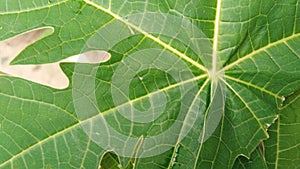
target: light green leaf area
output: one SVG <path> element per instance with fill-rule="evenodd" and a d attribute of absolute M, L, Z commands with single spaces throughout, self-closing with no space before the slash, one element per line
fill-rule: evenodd
<path fill-rule="evenodd" d="M 136 0 L 86 1 L 76 0 L 54 1 L 25 1 L 7 0 L 0 3 L 0 39 L 3 40 L 31 30 L 43 27 L 53 27 L 53 33 L 26 48 L 11 64 L 41 64 L 53 62 L 90 50 L 104 50 L 111 54 L 110 60 L 100 64 L 84 64 L 64 63 L 60 65 L 70 81 L 70 86 L 62 90 L 54 89 L 22 79 L 9 76 L 0 76 L 0 168 L 139 168 L 232 168 L 237 157 L 241 155 L 249 157 L 253 151 L 259 153 L 256 148 L 260 141 L 268 138 L 267 126 L 272 123 L 282 103 L 282 96 L 287 96 L 300 88 L 300 5 L 298 0 L 280 1 L 216 0 L 212 1 L 192 0 Z M 117 155 L 107 155 L 112 151 Z"/>

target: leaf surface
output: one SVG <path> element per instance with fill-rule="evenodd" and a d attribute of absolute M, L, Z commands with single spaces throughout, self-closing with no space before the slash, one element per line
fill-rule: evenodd
<path fill-rule="evenodd" d="M 269 131 L 270 135 L 270 139 L 265 142 L 266 148 L 266 160 L 269 168 L 299 168 L 299 155 L 298 151 L 299 143 L 299 134 L 298 130 L 299 126 L 299 118 L 300 106 L 299 91 L 288 97 L 287 102 L 289 102 L 280 112 L 278 119 L 270 128 Z"/>
<path fill-rule="evenodd" d="M 283 97 L 300 88 L 300 50 L 299 1 L 267 1 L 223 0 L 207 1 L 191 0 L 161 1 L 157 0 L 141 1 L 103 1 L 99 0 L 91 1 L 74 0 L 34 2 L 12 0 L 0 5 L 0 39 L 5 39 L 33 29 L 44 27 L 52 27 L 55 32 L 27 48 L 10 64 L 42 64 L 56 62 L 70 56 L 92 50 L 103 50 L 110 53 L 111 59 L 107 62 L 99 64 L 60 64 L 70 82 L 70 86 L 64 90 L 54 89 L 22 79 L 8 76 L 0 76 L 0 168 L 96 168 L 105 163 L 104 158 L 111 162 L 114 157 L 104 156 L 106 152 L 115 152 L 121 167 L 131 166 L 138 168 L 231 168 L 239 155 L 250 156 L 260 141 L 268 137 L 267 128 L 276 117 L 277 110 L 281 106 Z"/>

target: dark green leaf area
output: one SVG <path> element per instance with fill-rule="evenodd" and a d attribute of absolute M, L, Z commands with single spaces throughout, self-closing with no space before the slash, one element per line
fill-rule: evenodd
<path fill-rule="evenodd" d="M 245 157 L 241 156 L 237 158 L 234 164 L 233 169 L 267 169 L 267 167 L 263 156 L 259 148 L 257 148 L 251 155 L 251 157 L 249 159 Z"/>
<path fill-rule="evenodd" d="M 170 165 L 170 161 L 172 161 L 174 160 L 172 156 L 175 150 L 174 149 L 176 148 L 171 148 L 171 149 L 159 155 L 155 156 L 138 159 L 136 161 L 136 165 L 138 165 L 141 169 L 145 169 L 149 168 L 150 165 L 151 167 L 151 169 L 163 169 L 168 168 L 166 167 Z M 178 164 L 177 167 L 179 166 L 180 167 L 182 165 Z M 176 163 L 175 160 L 174 162 Z M 173 167 L 175 168 L 174 165 Z"/>
<path fill-rule="evenodd" d="M 144 169 L 148 169 L 150 165 L 151 167 L 151 169 L 162 169 L 167 168 L 165 167 L 169 165 L 170 160 L 172 160 L 172 154 L 174 150 L 174 148 L 171 149 L 165 152 L 158 156 L 154 156 L 150 157 L 142 158 L 137 159 L 131 158 L 126 166 L 121 166 L 119 158 L 114 152 L 108 152 L 103 155 L 100 166 L 101 165 L 100 169 L 131 169 L 135 167 L 133 167 L 133 163 L 134 163 L 140 167 L 138 168 Z M 179 163 L 177 166 L 181 166 Z"/>
<path fill-rule="evenodd" d="M 107 152 L 107 154 L 106 152 L 102 158 L 101 162 L 100 166 L 101 165 L 100 169 L 119 169 L 119 162 L 118 158 L 116 154 L 112 152 Z"/>

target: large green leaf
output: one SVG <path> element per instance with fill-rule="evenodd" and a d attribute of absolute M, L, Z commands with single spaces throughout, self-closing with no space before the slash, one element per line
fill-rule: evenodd
<path fill-rule="evenodd" d="M 95 168 L 113 163 L 111 167 L 160 168 L 231 168 L 239 155 L 250 156 L 261 140 L 268 137 L 267 128 L 273 121 L 284 97 L 300 88 L 300 48 L 299 0 L 281 1 L 216 0 L 212 1 L 192 0 L 106 1 L 97 0 L 93 1 L 70 0 L 26 1 L 7 0 L 0 3 L 0 39 L 5 39 L 33 29 L 44 27 L 52 27 L 53 33 L 27 48 L 14 60 L 11 64 L 41 64 L 59 61 L 70 56 L 92 50 L 106 50 L 112 55 L 108 62 L 99 64 L 60 64 L 71 82 L 69 87 L 63 90 L 54 89 L 22 79 L 9 76 L 0 76 L 0 168 Z M 107 152 L 115 152 L 116 156 L 106 156 Z"/>

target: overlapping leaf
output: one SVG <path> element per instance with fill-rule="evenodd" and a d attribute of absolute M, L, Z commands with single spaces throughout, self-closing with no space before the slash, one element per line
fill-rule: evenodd
<path fill-rule="evenodd" d="M 266 148 L 266 160 L 269 168 L 299 168 L 299 134 L 298 130 L 299 126 L 299 113 L 300 109 L 299 104 L 299 91 L 289 97 L 288 104 L 280 112 L 279 117 L 275 124 L 271 126 L 269 131 L 270 135 L 270 139 L 265 142 Z"/>

